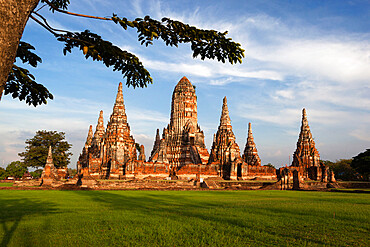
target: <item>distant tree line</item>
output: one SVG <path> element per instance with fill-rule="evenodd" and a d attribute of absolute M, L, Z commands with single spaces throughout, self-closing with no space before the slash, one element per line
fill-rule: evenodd
<path fill-rule="evenodd" d="M 341 159 L 334 162 L 326 160 L 322 162 L 329 166 L 333 171 L 337 180 L 352 181 L 360 180 L 365 181 L 370 181 L 370 149 L 367 149 L 366 151 L 359 154 L 351 159 Z"/>
<path fill-rule="evenodd" d="M 5 169 L 0 167 L 0 180 L 7 179 L 5 178 L 11 177 L 18 179 L 22 178 L 25 173 L 29 171 L 28 169 L 31 167 L 36 170 L 31 171 L 30 174 L 33 178 L 40 178 L 47 159 L 49 146 L 53 147 L 52 148 L 52 152 L 54 165 L 57 168 L 63 167 L 67 167 L 70 162 L 70 156 L 73 154 L 68 150 L 73 146 L 65 140 L 65 133 L 63 132 L 40 130 L 36 132 L 34 137 L 25 141 L 26 145 L 25 152 L 18 153 L 21 158 L 22 156 L 22 161 L 14 161 L 7 165 Z M 70 176 L 76 175 L 75 169 L 68 168 Z"/>
<path fill-rule="evenodd" d="M 29 168 L 26 164 L 20 161 L 13 161 L 4 168 L 0 167 L 0 180 L 4 180 L 8 178 L 9 177 L 11 177 L 15 179 L 21 179 L 27 172 L 35 179 L 40 178 L 42 173 L 43 169 L 40 168 L 33 171 L 29 172 L 28 168 Z M 74 177 L 76 175 L 77 171 L 77 170 L 72 168 L 68 168 L 68 174 L 70 177 Z"/>

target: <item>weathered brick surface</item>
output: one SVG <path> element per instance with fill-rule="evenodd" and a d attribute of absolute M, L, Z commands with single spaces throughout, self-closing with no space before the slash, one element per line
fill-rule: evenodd
<path fill-rule="evenodd" d="M 226 97 L 224 98 L 219 128 L 215 135 L 210 158 L 204 142 L 204 135 L 197 121 L 197 98 L 194 87 L 187 78 L 183 77 L 178 83 L 173 91 L 170 122 L 161 135 L 158 129 L 148 162 L 146 162 L 143 145 L 140 146 L 139 158 L 137 154 L 135 141 L 130 132 L 130 127 L 128 123 L 123 99 L 122 84 L 120 83 L 114 107 L 106 129 L 104 127 L 103 112 L 100 113 L 95 133 L 92 135 L 92 126 L 90 126 L 87 139 L 78 162 L 78 172 L 87 178 L 107 178 L 114 179 L 156 177 L 174 177 L 178 176 L 183 178 L 218 177 L 237 179 L 237 177 L 258 176 L 268 176 L 273 174 L 267 167 L 262 167 L 253 140 L 252 135 L 248 145 L 254 144 L 244 153 L 259 161 L 252 164 L 244 161 L 240 155 L 240 150 L 233 132 L 229 115 Z"/>
<path fill-rule="evenodd" d="M 122 83 L 120 83 L 114 107 L 109 121 L 107 125 L 106 132 L 104 136 L 103 153 L 102 167 L 107 169 L 103 169 L 102 176 L 105 177 L 118 177 L 125 174 L 122 174 L 123 170 L 119 168 L 124 168 L 125 164 L 131 161 L 137 160 L 137 156 L 135 142 L 134 138 L 130 135 L 130 127 L 127 121 L 127 117 L 125 111 L 124 101 L 123 100 Z"/>
<path fill-rule="evenodd" d="M 242 171 L 243 177 L 263 177 L 268 178 L 269 176 L 272 178 L 276 178 L 276 171 L 275 169 L 271 167 L 261 166 L 261 160 L 258 154 L 252 131 L 251 123 L 249 123 L 248 126 L 248 135 L 245 147 L 243 157 L 242 155 L 243 160 Z"/>
<path fill-rule="evenodd" d="M 241 170 L 238 175 L 237 168 L 241 169 L 242 164 L 242 160 L 240 154 L 240 149 L 236 141 L 235 135 L 232 130 L 231 122 L 228 109 L 227 100 L 224 96 L 221 115 L 220 120 L 220 124 L 216 133 L 214 136 L 213 141 L 210 157 L 207 164 L 212 164 L 217 167 L 218 165 L 218 172 L 221 177 L 225 179 L 236 178 L 237 176 L 242 177 Z"/>
<path fill-rule="evenodd" d="M 157 135 L 149 161 L 156 163 L 168 163 L 172 167 L 176 167 L 177 171 L 185 172 L 185 170 L 193 170 L 185 166 L 192 164 L 207 164 L 209 155 L 204 143 L 204 135 L 197 121 L 197 99 L 194 87 L 186 77 L 183 77 L 175 87 L 172 98 L 170 124 L 163 131 L 162 138 L 159 137 L 159 132 L 157 129 Z"/>
<path fill-rule="evenodd" d="M 302 121 L 301 128 L 298 141 L 297 142 L 297 147 L 293 155 L 293 161 L 291 167 L 297 169 L 300 177 L 313 179 L 314 180 L 318 180 L 322 179 L 323 169 L 325 174 L 327 173 L 325 167 L 320 164 L 320 156 L 318 151 L 315 146 L 315 143 L 313 139 L 312 134 L 309 127 L 307 118 L 306 109 L 302 109 Z"/>

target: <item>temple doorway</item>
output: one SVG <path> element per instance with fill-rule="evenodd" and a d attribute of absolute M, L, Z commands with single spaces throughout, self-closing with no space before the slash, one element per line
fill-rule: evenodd
<path fill-rule="evenodd" d="M 237 178 L 241 178 L 242 176 L 242 164 L 240 163 L 238 164 L 237 165 Z"/>
<path fill-rule="evenodd" d="M 109 179 L 110 175 L 111 164 L 111 160 L 109 160 L 107 164 L 107 167 L 105 179 Z"/>

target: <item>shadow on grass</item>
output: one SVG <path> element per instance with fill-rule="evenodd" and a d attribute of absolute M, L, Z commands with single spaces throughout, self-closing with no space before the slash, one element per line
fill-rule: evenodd
<path fill-rule="evenodd" d="M 26 198 L 18 199 L 6 199 L 0 197 L 0 223 L 4 234 L 2 238 L 0 244 L 1 247 L 8 245 L 12 237 L 18 226 L 24 217 L 32 215 L 44 215 L 56 212 L 56 205 L 52 203 L 47 202 L 43 202 L 36 200 L 31 200 Z"/>
<path fill-rule="evenodd" d="M 312 212 L 308 211 L 303 212 L 298 209 L 290 208 L 279 208 L 273 205 L 259 204 L 254 204 L 253 201 L 235 204 L 232 197 L 228 199 L 219 199 L 218 196 L 229 195 L 231 193 L 216 193 L 208 194 L 205 192 L 192 197 L 192 194 L 186 194 L 166 192 L 162 193 L 148 192 L 139 192 L 141 195 L 135 195 L 135 192 L 131 191 L 126 194 L 124 192 L 92 191 L 75 191 L 75 193 L 88 197 L 94 201 L 108 206 L 114 210 L 127 210 L 132 212 L 137 215 L 150 215 L 160 217 L 168 217 L 180 224 L 187 218 L 193 218 L 196 220 L 201 220 L 199 224 L 203 222 L 213 222 L 214 224 L 220 224 L 241 228 L 240 232 L 232 231 L 228 231 L 228 234 L 239 237 L 243 229 L 250 229 L 257 233 L 264 232 L 281 238 L 286 240 L 291 239 L 299 239 L 303 242 L 309 242 L 324 246 L 326 243 L 318 239 L 314 239 L 309 236 L 305 236 L 298 231 L 282 231 L 278 226 L 274 225 L 278 219 L 286 218 L 287 222 L 291 219 L 301 216 L 311 216 Z M 248 215 L 249 219 L 254 219 L 254 216 L 266 224 L 254 224 L 253 220 L 246 220 L 241 215 Z M 253 239 L 253 241 L 260 241 L 252 238 L 256 237 L 252 233 L 248 236 L 243 236 Z M 203 194 L 211 199 L 202 198 Z M 279 227 L 286 227 L 282 225 Z"/>

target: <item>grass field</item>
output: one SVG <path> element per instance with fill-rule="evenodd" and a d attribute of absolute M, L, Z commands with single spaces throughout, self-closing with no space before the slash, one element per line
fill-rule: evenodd
<path fill-rule="evenodd" d="M 12 187 L 13 185 L 13 183 L 11 182 L 0 182 L 0 187 Z"/>
<path fill-rule="evenodd" d="M 0 246 L 246 246 L 250 245 L 259 246 L 369 246 L 370 214 L 370 194 L 284 191 L 34 191 L 0 190 Z"/>

